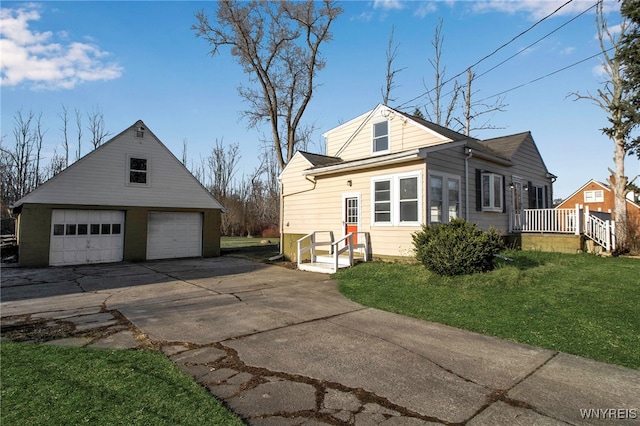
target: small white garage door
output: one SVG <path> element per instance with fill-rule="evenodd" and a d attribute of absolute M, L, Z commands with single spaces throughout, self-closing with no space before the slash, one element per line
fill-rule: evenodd
<path fill-rule="evenodd" d="M 202 252 L 202 213 L 194 213 L 158 212 L 151 212 L 148 218 L 147 249 L 147 259 L 159 259 L 189 257 L 194 257 L 201 256 Z"/>
<path fill-rule="evenodd" d="M 125 214 L 121 211 L 99 210 L 69 210 L 53 209 L 52 214 L 52 223 L 50 245 L 50 265 L 67 265 L 91 263 L 116 262 L 123 260 L 124 230 Z"/>

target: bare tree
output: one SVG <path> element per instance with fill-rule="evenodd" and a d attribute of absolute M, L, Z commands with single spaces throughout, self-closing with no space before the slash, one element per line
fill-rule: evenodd
<path fill-rule="evenodd" d="M 91 137 L 91 143 L 94 149 L 98 148 L 106 139 L 110 134 L 105 128 L 104 118 L 103 114 L 99 108 L 95 107 L 92 111 L 87 113 L 88 121 L 88 129 L 90 133 Z"/>
<path fill-rule="evenodd" d="M 471 131 L 478 130 L 497 129 L 502 128 L 490 124 L 488 120 L 479 125 L 474 127 L 472 123 L 481 116 L 498 112 L 503 112 L 508 105 L 504 103 L 504 97 L 498 97 L 495 102 L 491 104 L 480 102 L 476 103 L 472 102 L 472 84 L 475 78 L 475 75 L 470 68 L 467 71 L 467 83 L 466 87 L 462 88 L 462 95 L 464 103 L 463 120 L 455 119 L 464 129 L 466 135 L 470 137 Z"/>
<path fill-rule="evenodd" d="M 607 115 L 611 126 L 602 130 L 614 143 L 614 169 L 609 180 L 614 196 L 614 219 L 616 223 L 616 238 L 618 246 L 623 246 L 627 240 L 627 231 L 626 227 L 627 219 L 626 197 L 627 179 L 625 175 L 624 160 L 630 147 L 627 143 L 629 138 L 628 129 L 624 122 L 624 112 L 622 106 L 629 94 L 624 88 L 623 81 L 624 68 L 618 52 L 622 47 L 622 39 L 630 27 L 627 19 L 621 21 L 619 28 L 620 32 L 617 37 L 610 31 L 603 13 L 603 2 L 599 0 L 596 10 L 596 24 L 603 61 L 602 66 L 608 78 L 602 82 L 602 88 L 597 90 L 597 96 L 589 93 L 585 95 L 575 92 L 569 94 L 574 100 L 583 99 L 589 100 L 601 108 Z M 608 52 L 612 49 L 607 46 L 612 45 L 613 55 Z"/>
<path fill-rule="evenodd" d="M 42 176 L 41 175 L 40 165 L 42 148 L 44 137 L 45 132 L 42 127 L 42 111 L 36 120 L 34 133 L 33 135 L 35 147 L 35 163 L 34 172 L 33 172 L 35 181 L 34 184 L 34 189 L 40 185 Z"/>
<path fill-rule="evenodd" d="M 187 154 L 188 142 L 186 138 L 183 138 L 182 158 L 182 162 L 185 167 L 187 166 Z"/>
<path fill-rule="evenodd" d="M 397 57 L 398 53 L 399 45 L 394 43 L 395 25 L 392 25 L 391 31 L 386 52 L 386 65 L 385 86 L 381 89 L 382 95 L 382 103 L 387 105 L 391 102 L 395 102 L 396 98 L 391 98 L 391 91 L 396 88 L 395 79 L 396 75 L 407 67 L 393 69 L 393 63 Z"/>
<path fill-rule="evenodd" d="M 198 37 L 202 37 L 209 43 L 211 56 L 217 54 L 222 47 L 229 46 L 232 54 L 250 77 L 253 86 L 238 86 L 239 94 L 250 106 L 243 114 L 251 128 L 268 121 L 271 125 L 272 145 L 281 170 L 291 158 L 300 139 L 298 131 L 302 118 L 317 85 L 314 81 L 317 74 L 326 64 L 319 51 L 322 44 L 331 40 L 330 26 L 343 10 L 331 0 L 324 0 L 320 3 L 311 0 L 268 2 L 259 1 L 243 2 L 224 0 L 218 3 L 214 23 L 210 22 L 204 10 L 196 14 L 197 23 L 191 27 Z"/>
<path fill-rule="evenodd" d="M 241 157 L 239 151 L 239 143 L 232 144 L 228 147 L 225 147 L 222 139 L 216 139 L 215 144 L 211 151 L 211 153 L 207 159 L 207 164 L 209 173 L 208 175 L 209 179 L 208 186 L 210 190 L 219 201 L 223 202 L 231 191 L 234 177 L 237 170 L 238 164 Z"/>
<path fill-rule="evenodd" d="M 3 143 L 1 148 L 3 164 L 3 202 L 9 204 L 21 198 L 33 189 L 38 179 L 35 176 L 34 146 L 36 136 L 33 128 L 34 114 L 30 110 L 26 115 L 20 110 L 15 114 L 14 119 L 13 139 L 14 139 L 13 147 L 5 146 L 3 137 Z"/>
<path fill-rule="evenodd" d="M 452 124 L 453 118 L 461 88 L 458 82 L 454 80 L 453 87 L 449 93 L 451 96 L 448 103 L 445 107 L 444 93 L 445 87 L 448 83 L 445 78 L 446 72 L 446 67 L 442 67 L 441 62 L 441 56 L 444 37 L 442 34 L 443 20 L 440 18 L 439 23 L 436 27 L 432 44 L 434 48 L 434 58 L 429 60 L 434 72 L 434 82 L 433 89 L 428 91 L 427 94 L 429 101 L 429 108 L 425 107 L 425 111 L 429 120 L 437 124 L 449 128 Z"/>
<path fill-rule="evenodd" d="M 62 111 L 58 113 L 58 116 L 62 122 L 60 130 L 62 134 L 62 143 L 64 151 L 64 163 L 63 168 L 69 166 L 69 139 L 68 128 L 69 124 L 68 109 L 63 103 L 61 107 Z"/>
<path fill-rule="evenodd" d="M 81 153 L 82 151 L 82 138 L 83 134 L 82 121 L 82 115 L 80 111 L 76 109 L 75 112 L 76 119 L 77 137 L 77 143 L 78 148 L 76 154 L 76 160 L 80 159 L 82 155 Z"/>

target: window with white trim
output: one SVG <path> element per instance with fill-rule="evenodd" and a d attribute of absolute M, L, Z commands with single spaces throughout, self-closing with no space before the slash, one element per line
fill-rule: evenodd
<path fill-rule="evenodd" d="M 421 213 L 422 196 L 421 195 L 421 173 L 412 172 L 393 176 L 377 177 L 372 179 L 372 195 L 373 225 L 410 226 L 418 226 L 422 220 Z"/>
<path fill-rule="evenodd" d="M 588 191 L 584 191 L 584 201 L 585 203 L 592 202 L 604 202 L 604 194 L 603 190 L 592 190 Z"/>
<path fill-rule="evenodd" d="M 389 130 L 388 121 L 376 122 L 378 123 L 373 123 L 372 136 L 372 153 L 380 153 L 389 152 L 390 149 L 389 144 Z"/>
<path fill-rule="evenodd" d="M 447 223 L 451 220 L 460 217 L 461 178 L 458 176 L 439 173 L 429 173 L 429 223 Z"/>
<path fill-rule="evenodd" d="M 128 157 L 128 183 L 134 185 L 148 185 L 149 182 L 148 177 L 148 161 L 146 158 L 134 157 Z"/>
<path fill-rule="evenodd" d="M 391 180 L 374 181 L 374 223 L 391 223 Z"/>
<path fill-rule="evenodd" d="M 492 211 L 503 212 L 503 207 L 504 193 L 503 176 L 499 174 L 483 172 L 481 176 L 481 181 L 482 211 Z"/>

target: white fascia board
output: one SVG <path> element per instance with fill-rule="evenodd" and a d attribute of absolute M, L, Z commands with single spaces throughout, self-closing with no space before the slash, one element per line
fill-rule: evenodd
<path fill-rule="evenodd" d="M 420 158 L 426 158 L 426 152 L 422 149 L 416 149 L 388 155 L 364 159 L 341 164 L 337 164 L 319 168 L 306 170 L 301 173 L 305 176 L 316 176 L 342 172 L 346 171 L 364 169 L 384 165 L 404 162 Z"/>
<path fill-rule="evenodd" d="M 373 113 L 381 104 L 380 104 L 375 108 L 360 115 L 348 121 L 328 130 L 321 135 L 325 138 L 326 138 L 328 134 L 347 126 L 353 124 L 353 123 L 358 121 L 363 120 L 369 115 Z"/>

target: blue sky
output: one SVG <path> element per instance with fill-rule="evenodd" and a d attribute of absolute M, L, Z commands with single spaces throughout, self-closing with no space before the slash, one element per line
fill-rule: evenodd
<path fill-rule="evenodd" d="M 61 149 L 61 107 L 64 103 L 72 114 L 77 109 L 85 114 L 97 108 L 103 113 L 107 130 L 115 135 L 140 119 L 180 158 L 185 138 L 191 162 L 207 156 L 216 139 L 239 144 L 242 157 L 238 176 L 257 166 L 259 142 L 271 129 L 248 130 L 239 113 L 244 107 L 235 87 L 247 79 L 227 50 L 215 57 L 208 56 L 208 47 L 190 28 L 199 9 L 213 14 L 215 3 L 163 1 L 62 2 L 52 1 L 31 3 L 3 1 L 0 27 L 2 74 L 1 99 L 1 130 L 5 145 L 13 143 L 13 120 L 17 111 L 41 113 L 45 130 L 45 157 Z M 426 104 L 426 98 L 410 101 L 432 88 L 434 72 L 428 60 L 433 58 L 432 40 L 439 19 L 444 20 L 441 64 L 446 67 L 445 78 L 451 78 L 490 53 L 565 3 L 568 0 L 404 1 L 343 1 L 344 12 L 332 25 L 333 41 L 321 48 L 328 65 L 318 76 L 319 86 L 304 117 L 317 128 L 309 150 L 322 150 L 322 133 L 375 107 L 380 101 L 385 72 L 385 51 L 393 24 L 398 53 L 394 67 L 405 69 L 398 74 L 390 106 Z M 608 124 L 604 112 L 587 100 L 575 101 L 567 97 L 570 92 L 595 93 L 603 79 L 597 57 L 531 84 L 526 83 L 599 53 L 593 9 L 547 37 L 543 37 L 594 4 L 596 0 L 575 0 L 478 65 L 475 74 L 481 74 L 513 55 L 522 52 L 474 82 L 474 100 L 481 100 L 523 84 L 504 95 L 505 111 L 493 115 L 489 123 L 502 129 L 478 131 L 472 135 L 483 139 L 531 130 L 549 170 L 559 177 L 554 187 L 555 198 L 566 197 L 592 178 L 604 181 L 613 165 L 613 145 L 599 130 Z M 618 2 L 607 1 L 608 21 L 611 28 L 619 23 Z M 629 157 L 626 172 L 631 177 L 640 174 L 640 160 Z M 542 37 L 532 48 L 522 50 Z M 84 154 L 89 150 L 88 141 L 83 147 Z"/>

